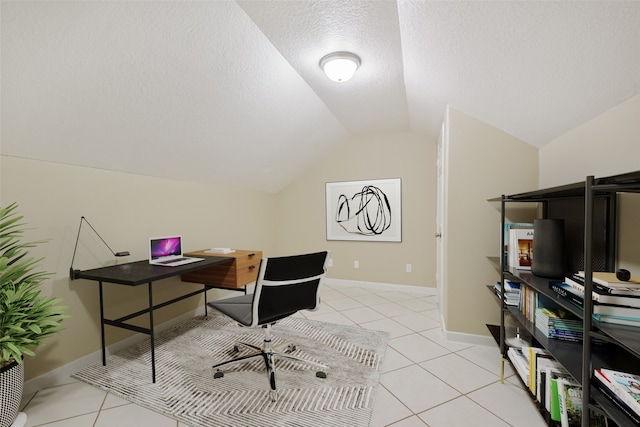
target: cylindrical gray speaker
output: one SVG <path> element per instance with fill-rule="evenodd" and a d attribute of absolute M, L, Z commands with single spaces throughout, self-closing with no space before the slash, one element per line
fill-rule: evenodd
<path fill-rule="evenodd" d="M 549 278 L 563 278 L 566 273 L 566 258 L 565 249 L 564 220 L 560 219 L 534 219 L 533 251 L 531 271 L 537 276 Z"/>

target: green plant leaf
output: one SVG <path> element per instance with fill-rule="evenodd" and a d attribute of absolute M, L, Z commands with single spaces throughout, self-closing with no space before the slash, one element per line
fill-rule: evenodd
<path fill-rule="evenodd" d="M 33 248 L 45 241 L 22 241 L 26 226 L 21 215 L 17 214 L 17 204 L 13 203 L 0 209 L 0 367 L 13 359 L 21 363 L 25 355 L 36 355 L 31 348 L 43 345 L 44 339 L 63 330 L 60 326 L 61 320 L 70 317 L 64 314 L 67 308 L 60 305 L 62 299 L 46 297 L 41 293 L 40 284 L 51 277 L 51 273 L 38 270 L 38 266 L 42 259 L 29 256 L 29 249 Z"/>

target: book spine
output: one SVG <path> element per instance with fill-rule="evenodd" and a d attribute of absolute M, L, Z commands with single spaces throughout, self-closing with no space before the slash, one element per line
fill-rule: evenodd
<path fill-rule="evenodd" d="M 569 289 L 566 289 L 570 286 L 563 287 L 563 282 L 551 281 L 549 284 L 551 290 L 552 290 L 559 296 L 563 299 L 572 303 L 580 308 L 583 308 L 583 298 L 580 296 L 574 293 Z"/>
<path fill-rule="evenodd" d="M 593 314 L 593 318 L 600 322 L 605 321 L 612 318 L 615 319 L 627 320 L 635 322 L 640 322 L 640 309 L 634 308 L 633 311 L 625 310 L 616 311 L 618 310 L 606 310 L 603 312 L 598 311 L 598 312 Z"/>
<path fill-rule="evenodd" d="M 584 279 L 576 275 L 570 276 L 565 277 L 565 283 L 569 284 L 584 294 Z M 595 279 L 592 279 L 592 285 L 594 301 L 596 299 L 598 294 L 596 291 L 597 290 L 603 293 L 612 294 L 612 289 L 602 284 L 595 281 Z"/>

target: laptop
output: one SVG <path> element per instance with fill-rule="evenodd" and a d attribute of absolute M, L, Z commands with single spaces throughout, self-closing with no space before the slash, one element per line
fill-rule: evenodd
<path fill-rule="evenodd" d="M 189 257 L 183 256 L 181 236 L 167 236 L 163 237 L 149 238 L 149 263 L 155 265 L 173 267 L 187 264 L 204 260 L 204 258 Z"/>

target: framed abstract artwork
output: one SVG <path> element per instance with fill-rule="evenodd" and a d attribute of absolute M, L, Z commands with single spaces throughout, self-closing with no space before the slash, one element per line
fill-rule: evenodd
<path fill-rule="evenodd" d="M 326 183 L 326 240 L 382 241 L 387 242 L 401 242 L 401 178 L 337 182 Z"/>

